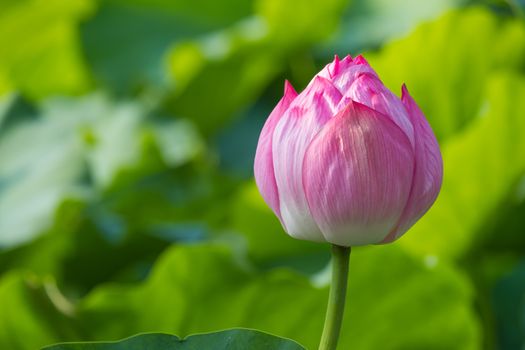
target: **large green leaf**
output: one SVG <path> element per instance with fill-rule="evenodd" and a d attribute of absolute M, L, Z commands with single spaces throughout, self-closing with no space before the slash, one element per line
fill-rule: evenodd
<path fill-rule="evenodd" d="M 132 93 L 141 88 L 148 87 L 157 89 L 167 82 L 165 72 L 163 57 L 169 47 L 180 40 L 186 40 L 225 27 L 251 13 L 251 1 L 228 0 L 219 4 L 215 1 L 199 1 L 199 7 L 190 2 L 176 2 L 163 0 L 151 1 L 136 0 L 130 1 L 109 0 L 100 2 L 96 15 L 82 26 L 82 39 L 87 59 L 99 81 L 120 93 Z"/>
<path fill-rule="evenodd" d="M 0 3 L 0 46 L 2 50 L 0 57 L 0 94 L 8 89 L 21 91 L 33 98 L 40 98 L 56 94 L 74 94 L 86 91 L 90 84 L 89 74 L 86 70 L 77 40 L 77 23 L 92 10 L 92 2 L 88 0 L 71 1 L 65 0 L 44 1 L 40 0 L 28 0 L 24 1 L 4 1 Z"/>
<path fill-rule="evenodd" d="M 241 329 L 235 329 L 212 333 L 193 335 L 183 339 L 177 337 L 172 335 L 162 334 L 147 334 L 139 335 L 117 342 L 101 342 L 60 344 L 46 347 L 42 350 L 143 350 L 147 349 L 164 350 L 241 350 L 249 349 L 252 350 L 304 350 L 304 348 L 297 343 L 291 340 L 281 338 L 255 330 Z"/>
<path fill-rule="evenodd" d="M 88 296 L 78 307 L 78 314 L 91 339 L 100 340 L 117 339 L 138 332 L 161 332 L 185 335 L 197 332 L 209 332 L 218 328 L 249 327 L 295 339 L 309 348 L 315 348 L 319 340 L 326 304 L 327 288 L 314 288 L 307 279 L 287 270 L 278 269 L 260 275 L 251 273 L 240 267 L 223 246 L 205 246 L 174 247 L 162 257 L 146 283 L 135 287 L 114 285 L 100 288 Z M 372 349 L 380 348 L 401 349 L 408 347 L 442 349 L 477 349 L 479 344 L 478 327 L 470 309 L 471 297 L 470 287 L 464 278 L 443 264 L 411 258 L 395 246 L 356 250 L 352 262 L 348 304 L 341 339 L 341 348 Z"/>
<path fill-rule="evenodd" d="M 203 147 L 198 135 L 190 123 L 177 120 L 157 121 L 148 119 L 149 113 L 143 105 L 135 102 L 112 103 L 103 95 L 93 95 L 78 99 L 59 99 L 47 101 L 39 113 L 29 109 L 6 107 L 9 111 L 5 123 L 1 124 L 0 157 L 0 246 L 11 246 L 23 243 L 44 232 L 53 224 L 53 214 L 65 198 L 76 198 L 88 201 L 94 193 L 100 193 L 115 185 L 117 179 L 122 187 L 151 173 L 181 166 L 201 153 Z M 136 174 L 128 170 L 139 168 Z M 119 176 L 127 169 L 126 176 Z M 168 131 L 173 140 L 167 138 Z"/>
<path fill-rule="evenodd" d="M 439 0 L 420 2 L 415 2 L 411 0 L 399 0 L 395 1 L 385 0 L 354 0 L 347 10 L 343 18 L 342 23 L 335 36 L 327 46 L 327 52 L 334 50 L 344 56 L 350 50 L 354 52 L 375 47 L 407 33 L 423 21 L 428 21 L 433 19 L 451 8 L 458 7 L 467 2 L 463 0 Z"/>
<path fill-rule="evenodd" d="M 503 205 L 513 198 L 519 182 L 525 172 L 525 143 L 520 131 L 525 129 L 525 99 L 525 80 L 521 77 L 502 74 L 488 80 L 483 106 L 478 115 L 465 130 L 447 141 L 442 147 L 444 162 L 444 180 L 441 192 L 433 208 L 400 240 L 402 244 L 418 254 L 434 254 L 451 257 L 457 257 L 465 253 L 475 241 L 485 239 L 486 230 L 497 218 Z M 493 233 L 499 235 L 498 229 Z"/>
<path fill-rule="evenodd" d="M 423 24 L 406 38 L 389 43 L 376 55 L 367 55 L 371 63 L 386 84 L 394 91 L 399 91 L 403 81 L 407 84 L 408 88 L 429 119 L 440 141 L 467 126 L 469 122 L 477 116 L 484 101 L 484 90 L 488 79 L 494 72 L 502 69 L 519 71 L 525 69 L 525 24 L 518 20 L 503 19 L 483 8 L 474 8 L 468 10 L 451 12 L 432 22 Z"/>
<path fill-rule="evenodd" d="M 131 105 L 115 107 L 98 95 L 78 101 L 58 101 L 50 102 L 39 117 L 17 123 L 6 130 L 0 142 L 0 157 L 2 166 L 0 172 L 0 246 L 9 246 L 24 242 L 47 229 L 52 223 L 54 210 L 66 196 L 84 197 L 86 187 L 85 174 L 89 163 L 96 184 L 103 187 L 110 181 L 120 167 L 130 164 L 137 158 L 138 141 L 135 136 L 138 120 L 141 115 L 137 106 Z M 95 136 L 96 144 L 89 146 Z M 111 139 L 107 133 L 111 131 Z M 114 118 L 104 118 L 110 115 Z"/>
<path fill-rule="evenodd" d="M 337 28 L 343 11 L 352 1 L 330 0 L 310 0 L 302 2 L 300 7 L 295 0 L 261 0 L 257 2 L 257 14 L 263 17 L 268 25 L 268 29 L 269 39 L 275 41 L 274 45 L 281 49 L 291 45 L 288 49 L 300 48 L 326 39 Z"/>

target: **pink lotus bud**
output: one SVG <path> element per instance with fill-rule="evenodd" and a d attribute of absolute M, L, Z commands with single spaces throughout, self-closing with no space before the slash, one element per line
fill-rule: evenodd
<path fill-rule="evenodd" d="M 403 85 L 401 100 L 384 86 L 377 75 L 361 55 L 353 59 L 348 56 L 342 60 L 337 57 L 318 74 L 301 93 L 297 94 L 291 85 L 286 81 L 284 95 L 267 120 L 260 136 L 254 163 L 255 180 L 264 199 L 279 218 L 286 232 L 296 238 L 345 246 L 386 243 L 396 240 L 414 224 L 431 206 L 437 197 L 441 186 L 443 171 L 441 154 L 435 137 L 423 114 Z"/>

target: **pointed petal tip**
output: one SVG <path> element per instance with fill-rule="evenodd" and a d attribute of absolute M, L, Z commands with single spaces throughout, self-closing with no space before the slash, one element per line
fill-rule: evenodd
<path fill-rule="evenodd" d="M 330 84 L 328 85 L 333 85 L 330 80 L 330 79 L 327 78 L 319 75 L 316 75 L 313 79 L 313 84 L 316 85 L 325 85 Z"/>
<path fill-rule="evenodd" d="M 352 62 L 353 60 L 353 59 L 349 53 L 348 55 L 346 55 L 342 61 L 345 62 Z"/>
<path fill-rule="evenodd" d="M 368 65 L 369 67 L 369 64 L 367 60 L 360 54 L 356 57 L 355 57 L 354 62 L 355 64 Z"/>
<path fill-rule="evenodd" d="M 378 114 L 382 115 L 381 113 L 365 105 L 354 100 L 350 100 L 333 118 L 345 118 L 354 116 L 358 115 L 371 114 Z"/>
<path fill-rule="evenodd" d="M 284 90 L 285 94 L 287 92 L 295 92 L 295 90 L 293 86 L 290 82 L 290 81 L 286 79 L 284 85 Z"/>
<path fill-rule="evenodd" d="M 291 97 L 296 97 L 298 94 L 291 83 L 287 80 L 285 80 L 284 87 L 284 97 L 290 96 Z"/>
<path fill-rule="evenodd" d="M 406 83 L 403 83 L 401 88 L 402 98 L 402 99 L 407 96 L 409 96 L 408 87 L 407 89 Z"/>
<path fill-rule="evenodd" d="M 376 112 L 375 110 L 361 103 L 354 100 L 350 100 L 343 110 L 340 112 L 345 113 L 349 111 L 358 111 L 367 112 L 369 111 Z"/>
<path fill-rule="evenodd" d="M 331 79 L 326 77 L 327 76 L 316 75 L 305 89 L 301 94 L 309 95 L 314 94 L 324 94 L 329 93 L 337 95 L 339 100 L 342 96 L 341 93 L 333 83 Z"/>
<path fill-rule="evenodd" d="M 411 95 L 410 94 L 408 89 L 405 82 L 404 84 L 403 82 L 401 89 L 401 101 L 405 107 L 406 108 L 410 110 L 413 108 L 413 105 L 417 105 L 415 101 Z"/>
<path fill-rule="evenodd" d="M 334 60 L 327 66 L 329 75 L 330 78 L 334 78 L 339 72 L 340 68 L 340 60 L 338 55 L 336 53 L 334 56 Z"/>

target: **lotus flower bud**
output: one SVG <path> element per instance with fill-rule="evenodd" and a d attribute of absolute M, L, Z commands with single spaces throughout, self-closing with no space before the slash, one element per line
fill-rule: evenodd
<path fill-rule="evenodd" d="M 337 57 L 313 78 L 304 91 L 299 94 L 286 81 L 284 95 L 267 120 L 260 135 L 255 158 L 254 170 L 256 183 L 264 199 L 280 220 L 284 229 L 290 236 L 300 239 L 330 243 L 342 246 L 388 243 L 398 239 L 429 209 L 437 197 L 442 183 L 443 167 L 438 143 L 424 115 L 403 85 L 401 100 L 384 86 L 378 76 L 362 56 L 353 59 L 348 56 L 342 60 Z"/>

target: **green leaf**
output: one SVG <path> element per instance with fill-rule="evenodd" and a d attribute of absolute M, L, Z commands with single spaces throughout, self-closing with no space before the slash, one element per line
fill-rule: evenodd
<path fill-rule="evenodd" d="M 432 208 L 401 240 L 401 244 L 418 254 L 433 254 L 449 257 L 458 257 L 465 253 L 474 242 L 485 239 L 486 230 L 497 218 L 503 205 L 513 198 L 519 182 L 525 172 L 525 142 L 519 130 L 525 130 L 525 101 L 522 97 L 525 93 L 525 79 L 508 74 L 501 74 L 488 79 L 483 107 L 476 119 L 471 122 L 465 130 L 449 140 L 442 147 L 444 162 L 444 180 L 440 195 Z M 498 229 L 493 233 L 499 235 Z"/>
<path fill-rule="evenodd" d="M 12 126 L 0 139 L 0 156 L 2 165 L 0 172 L 0 246 L 7 246 L 14 245 L 27 241 L 51 225 L 54 211 L 64 196 L 73 193 L 83 171 L 82 144 L 69 129 L 76 120 L 69 118 L 70 123 L 67 124 L 55 119 L 21 123 Z"/>
<path fill-rule="evenodd" d="M 72 306 L 57 292 L 56 286 L 51 280 L 43 281 L 30 274 L 14 271 L 4 276 L 0 280 L 0 348 L 18 350 L 34 350 L 58 340 L 72 340 L 81 338 L 81 333 L 75 325 Z"/>
<path fill-rule="evenodd" d="M 255 350 L 304 350 L 304 348 L 297 343 L 291 340 L 281 338 L 255 330 L 241 329 L 233 329 L 213 333 L 193 335 L 181 340 L 176 336 L 164 334 L 145 334 L 139 335 L 117 342 L 103 342 L 59 344 L 43 348 L 43 350 L 142 350 L 146 349 L 165 350 L 217 350 L 221 349 L 236 350 L 242 350 L 246 349 Z"/>
<path fill-rule="evenodd" d="M 256 3 L 255 15 L 222 30 L 213 32 L 194 40 L 183 41 L 174 46 L 168 54 L 169 75 L 174 84 L 173 90 L 169 95 L 166 102 L 169 108 L 173 113 L 193 120 L 205 135 L 210 135 L 238 116 L 240 112 L 252 103 L 278 74 L 284 70 L 289 61 L 306 47 L 323 40 L 335 29 L 341 15 L 341 11 L 345 4 L 343 0 L 310 0 L 302 2 L 300 7 L 294 0 L 279 1 L 273 0 L 263 0 Z M 202 103 L 204 96 L 206 103 Z"/>
<path fill-rule="evenodd" d="M 81 27 L 82 40 L 87 59 L 99 81 L 120 93 L 130 94 L 143 87 L 157 88 L 167 83 L 163 61 L 163 56 L 170 46 L 179 41 L 189 39 L 225 27 L 251 13 L 250 1 L 229 0 L 218 3 L 212 0 L 200 1 L 197 8 L 190 2 L 176 2 L 163 0 L 149 1 L 137 0 L 129 1 L 110 0 L 101 2 L 96 14 Z"/>
<path fill-rule="evenodd" d="M 0 246 L 9 246 L 22 243 L 51 227 L 54 211 L 66 197 L 85 198 L 87 191 L 85 176 L 88 164 L 92 172 L 95 184 L 101 187 L 107 186 L 120 168 L 135 162 L 140 148 L 136 137 L 138 120 L 141 116 L 140 109 L 135 105 L 125 105 L 113 106 L 101 96 L 91 96 L 78 101 L 66 100 L 49 101 L 40 116 L 28 121 L 21 121 L 7 129 L 0 142 L 0 156 L 2 164 L 0 174 Z M 90 145 L 92 137 L 96 137 L 97 145 Z M 70 118 L 73 113 L 76 118 Z"/>
<path fill-rule="evenodd" d="M 13 88 L 12 84 L 7 76 L 7 74 L 4 70 L 6 69 L 4 68 L 0 68 L 0 97 L 2 98 L 11 91 L 13 90 Z"/>
<path fill-rule="evenodd" d="M 400 91 L 402 83 L 406 83 L 410 92 L 425 113 L 439 139 L 443 140 L 466 127 L 479 114 L 479 109 L 483 106 L 485 85 L 492 74 L 499 70 L 523 70 L 525 60 L 525 26 L 524 21 L 503 19 L 483 8 L 474 8 L 468 10 L 451 12 L 432 22 L 423 24 L 407 37 L 387 44 L 377 55 L 366 55 L 370 62 L 385 83 L 395 92 Z"/>
<path fill-rule="evenodd" d="M 351 1 L 331 0 L 309 0 L 302 2 L 300 7 L 294 0 L 263 0 L 257 2 L 257 13 L 264 18 L 268 25 L 270 39 L 275 41 L 273 45 L 278 46 L 284 49 L 289 45 L 300 47 L 322 41 L 332 34 L 335 29 L 337 29 L 343 10 L 348 6 Z"/>
<path fill-rule="evenodd" d="M 78 201 L 67 201 L 57 209 L 57 215 L 61 220 L 56 220 L 52 228 L 47 232 L 32 241 L 22 245 L 2 250 L 0 256 L 0 274 L 7 273 L 12 269 L 24 269 L 41 276 L 45 276 L 52 275 L 58 278 L 62 277 L 61 271 L 64 258 L 72 247 L 72 242 L 75 238 L 74 231 L 78 229 L 78 225 L 83 224 L 82 220 L 79 220 L 84 204 Z"/>
<path fill-rule="evenodd" d="M 169 110 L 176 115 L 191 119 L 205 135 L 213 134 L 216 130 L 235 118 L 241 109 L 245 108 L 261 94 L 262 90 L 277 74 L 283 67 L 283 60 L 266 45 L 264 34 L 264 24 L 257 19 L 253 19 L 248 22 L 244 22 L 231 29 L 218 33 L 214 33 L 199 41 L 182 43 L 174 47 L 169 53 L 168 59 L 171 79 L 175 82 L 174 90 L 168 97 L 166 103 Z M 223 53 L 223 45 L 228 48 Z M 204 95 L 207 103 L 202 103 Z"/>
<path fill-rule="evenodd" d="M 78 305 L 78 314 L 84 329 L 89 330 L 89 338 L 97 340 L 118 339 L 130 334 L 144 332 L 160 332 L 184 335 L 200 332 L 208 332 L 220 328 L 245 327 L 257 329 L 297 340 L 308 348 L 314 348 L 318 345 L 324 316 L 328 289 L 315 287 L 304 277 L 285 269 L 277 269 L 261 274 L 253 274 L 238 265 L 226 247 L 210 245 L 173 247 L 162 257 L 145 283 L 137 286 L 108 286 L 97 289 Z M 366 249 L 356 249 L 352 258 L 347 308 L 341 338 L 341 348 L 376 349 L 385 344 L 391 344 L 391 348 L 475 349 L 479 347 L 478 325 L 469 306 L 472 301 L 470 286 L 462 276 L 439 261 L 424 261 L 407 256 L 396 245 Z"/>
<path fill-rule="evenodd" d="M 332 55 L 334 50 L 344 56 L 349 52 L 357 52 L 363 49 L 373 48 L 400 36 L 406 34 L 423 21 L 431 20 L 445 11 L 463 4 L 465 0 L 440 0 L 428 2 L 415 2 L 411 0 L 399 0 L 395 1 L 383 0 L 354 0 L 345 13 L 342 23 L 336 35 L 327 46 L 327 51 Z M 398 19 L 393 22 L 392 18 Z"/>
<path fill-rule="evenodd" d="M 25 1 L 4 1 L 0 3 L 0 46 L 2 50 L 0 57 L 0 93 L 10 90 L 19 90 L 33 98 L 41 98 L 56 94 L 77 94 L 86 91 L 90 85 L 90 76 L 86 70 L 77 40 L 77 26 L 79 21 L 92 11 L 92 1 L 88 0 L 71 1 L 63 0 L 42 1 L 38 0 L 27 0 Z"/>
<path fill-rule="evenodd" d="M 13 108 L 6 102 L 7 116 L 0 115 L 2 137 L 0 139 L 0 247 L 14 246 L 26 242 L 52 226 L 55 210 L 68 197 L 87 201 L 94 192 L 100 194 L 112 186 L 118 180 L 121 186 L 139 179 L 152 172 L 164 170 L 168 167 L 180 167 L 200 154 L 204 147 L 192 124 L 187 122 L 170 120 L 161 122 L 147 120 L 148 112 L 144 106 L 135 102 L 112 103 L 104 95 L 90 95 L 80 99 L 60 99 L 48 100 L 38 113 L 26 108 Z M 171 133 L 172 140 L 167 138 L 167 132 Z M 119 176 L 126 172 L 127 178 Z M 178 146 L 173 146 L 174 139 Z"/>

